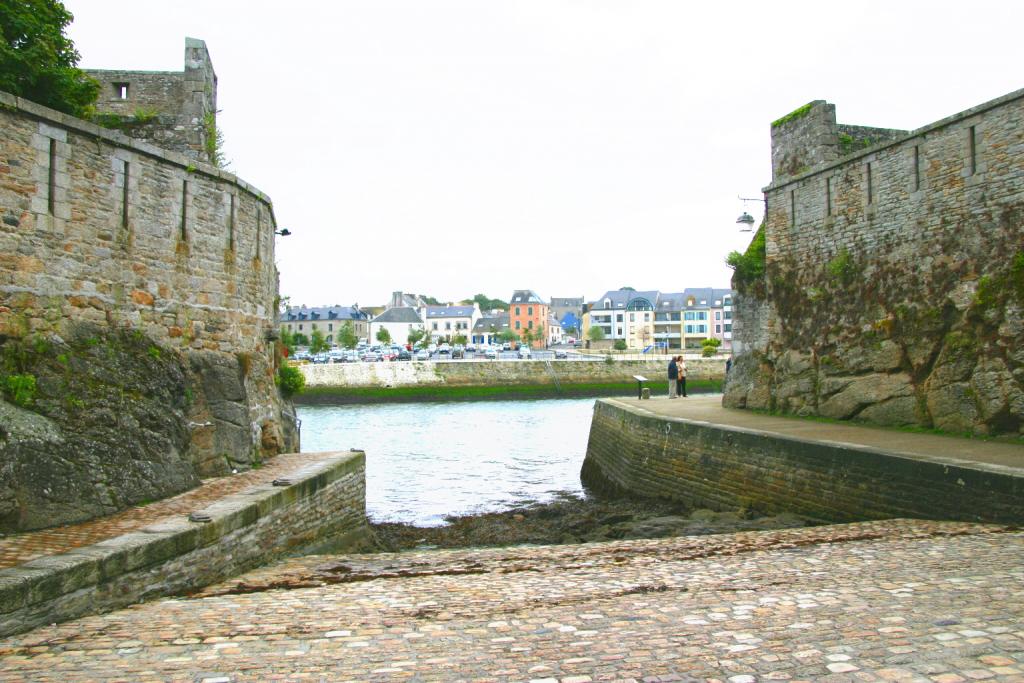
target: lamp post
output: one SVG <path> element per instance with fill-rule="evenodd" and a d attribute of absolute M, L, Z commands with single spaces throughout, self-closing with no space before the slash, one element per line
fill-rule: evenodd
<path fill-rule="evenodd" d="M 284 229 L 274 231 L 275 234 L 284 237 L 290 236 L 293 233 L 286 228 L 282 228 Z"/>

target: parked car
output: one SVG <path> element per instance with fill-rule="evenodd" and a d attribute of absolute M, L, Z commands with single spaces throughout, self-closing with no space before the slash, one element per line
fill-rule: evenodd
<path fill-rule="evenodd" d="M 556 349 L 554 355 L 555 359 L 567 359 L 568 354 L 566 350 L 562 349 Z"/>
<path fill-rule="evenodd" d="M 493 360 L 498 358 L 498 350 L 493 347 L 488 347 L 484 353 L 484 358 Z"/>
<path fill-rule="evenodd" d="M 465 347 L 465 351 L 470 352 L 475 352 L 477 351 L 477 347 L 473 344 L 467 344 Z"/>
<path fill-rule="evenodd" d="M 412 358 L 412 354 L 407 350 L 403 348 L 397 354 L 395 360 L 400 361 L 410 361 Z"/>
<path fill-rule="evenodd" d="M 376 362 L 380 361 L 382 357 L 380 353 L 372 350 L 367 350 L 362 354 L 361 359 L 364 362 Z"/>
<path fill-rule="evenodd" d="M 518 351 L 518 359 L 531 359 L 531 351 L 528 346 L 522 345 Z"/>
<path fill-rule="evenodd" d="M 451 359 L 465 359 L 465 353 L 463 349 L 456 347 L 451 352 Z"/>
<path fill-rule="evenodd" d="M 509 351 L 513 349 L 510 342 L 506 342 L 502 344 L 501 349 L 501 350 L 505 351 Z"/>
<path fill-rule="evenodd" d="M 415 359 L 418 361 L 430 361 L 431 355 L 429 351 L 425 349 L 420 349 L 416 354 Z"/>

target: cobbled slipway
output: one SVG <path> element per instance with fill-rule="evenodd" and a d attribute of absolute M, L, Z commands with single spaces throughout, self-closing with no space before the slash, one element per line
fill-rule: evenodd
<path fill-rule="evenodd" d="M 303 557 L 258 570 L 191 596 L 161 600 L 0 640 L 0 681 L 388 681 L 669 681 L 714 680 L 738 683 L 766 680 L 843 681 L 1024 681 L 1024 532 L 1004 526 L 897 520 L 787 530 L 563 546 Z"/>

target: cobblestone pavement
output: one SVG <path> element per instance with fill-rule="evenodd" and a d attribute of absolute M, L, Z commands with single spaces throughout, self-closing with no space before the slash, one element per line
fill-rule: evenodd
<path fill-rule="evenodd" d="M 165 599 L 0 640 L 0 681 L 122 680 L 126 681 L 427 680 L 583 682 L 602 680 L 657 681 L 711 679 L 736 683 L 765 680 L 852 681 L 1024 681 L 1024 532 L 1007 527 L 902 520 L 788 530 L 567 546 L 306 557 L 256 571 L 190 598 Z"/>
<path fill-rule="evenodd" d="M 78 547 L 88 545 L 144 527 L 167 517 L 186 515 L 226 496 L 256 485 L 266 483 L 320 456 L 316 454 L 284 454 L 273 458 L 260 468 L 229 476 L 205 480 L 199 487 L 170 498 L 147 505 L 127 509 L 119 513 L 79 524 L 7 536 L 0 535 L 0 568 L 15 566 L 38 557 L 60 553 Z"/>
<path fill-rule="evenodd" d="M 647 400 L 632 398 L 609 399 L 662 416 L 681 418 L 771 433 L 806 440 L 844 443 L 932 461 L 946 460 L 968 465 L 975 464 L 1001 468 L 1009 468 L 1024 473 L 1024 446 L 1019 442 L 1008 442 L 915 432 L 849 423 L 835 423 L 789 416 L 775 416 L 746 410 L 723 408 L 720 395 L 704 396 L 693 395 L 685 399 L 670 400 L 666 397 L 658 397 Z"/>

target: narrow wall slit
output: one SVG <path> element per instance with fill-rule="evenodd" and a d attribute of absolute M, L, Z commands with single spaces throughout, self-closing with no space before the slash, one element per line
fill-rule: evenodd
<path fill-rule="evenodd" d="M 230 202 L 229 206 L 228 227 L 228 249 L 234 252 L 235 246 L 235 197 L 234 193 L 229 195 Z"/>
<path fill-rule="evenodd" d="M 180 220 L 180 232 L 179 236 L 182 241 L 187 241 L 187 223 L 188 181 L 183 179 L 182 186 L 181 217 Z"/>
<path fill-rule="evenodd" d="M 122 228 L 127 229 L 129 225 L 129 193 L 130 163 L 127 161 L 123 161 L 122 209 L 121 222 Z"/>
<path fill-rule="evenodd" d="M 976 131 L 976 126 L 970 126 L 968 132 L 969 160 L 969 171 L 972 176 L 977 172 L 977 154 Z"/>
<path fill-rule="evenodd" d="M 48 181 L 48 211 L 50 215 L 55 215 L 55 200 L 56 178 L 56 140 L 51 138 L 49 141 L 49 158 Z"/>

